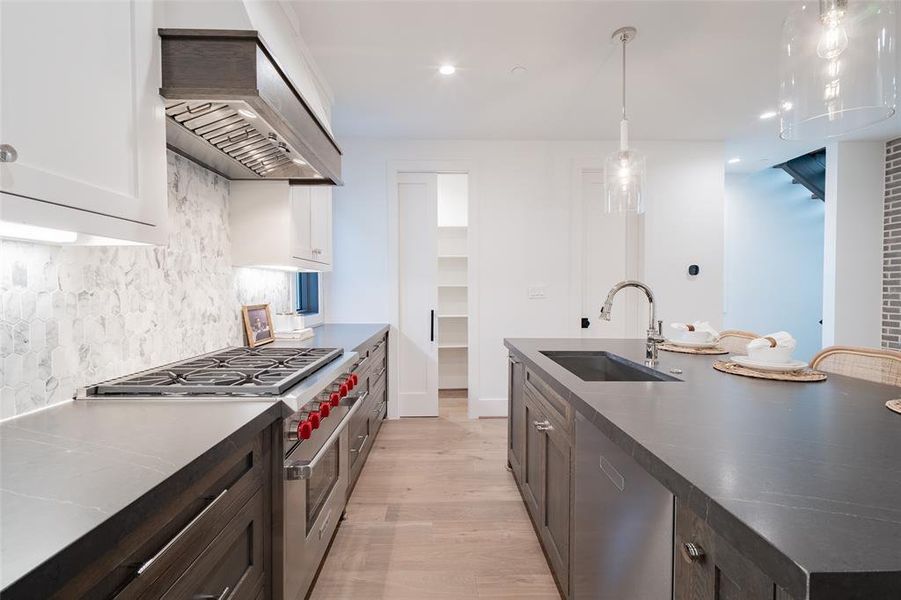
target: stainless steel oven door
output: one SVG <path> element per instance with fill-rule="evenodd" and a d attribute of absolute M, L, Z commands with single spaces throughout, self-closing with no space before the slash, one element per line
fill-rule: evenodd
<path fill-rule="evenodd" d="M 348 423 L 363 404 L 357 399 L 335 428 L 315 430 L 311 438 L 297 445 L 284 461 L 284 591 L 286 600 L 301 600 L 305 597 L 345 507 L 348 482 Z"/>

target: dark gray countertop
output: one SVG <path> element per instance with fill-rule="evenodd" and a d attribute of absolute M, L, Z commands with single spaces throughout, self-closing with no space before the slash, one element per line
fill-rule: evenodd
<path fill-rule="evenodd" d="M 798 600 L 809 598 L 901 598 L 901 416 L 886 410 L 885 401 L 901 396 L 901 389 L 835 375 L 820 383 L 794 383 L 757 380 L 717 372 L 710 366 L 718 357 L 660 352 L 659 370 L 682 369 L 681 382 L 585 382 L 539 352 L 543 350 L 605 350 L 641 364 L 644 359 L 644 341 L 632 340 L 570 339 L 507 339 L 505 345 L 618 444 L 633 455 L 655 477 Z"/>
<path fill-rule="evenodd" d="M 95 557 L 84 549 L 97 547 L 89 537 L 103 524 L 121 516 L 139 500 L 169 478 L 186 474 L 204 458 L 215 457 L 216 449 L 226 442 L 240 444 L 291 410 L 282 403 L 270 400 L 212 401 L 78 400 L 0 423 L 0 591 L 50 561 L 75 557 L 86 564 Z M 314 338 L 300 342 L 276 342 L 280 345 L 343 347 L 349 353 L 388 331 L 386 325 L 353 325 L 337 324 L 318 327 Z M 325 366 L 316 376 L 328 377 L 335 367 Z M 314 378 L 296 387 L 316 384 Z"/>

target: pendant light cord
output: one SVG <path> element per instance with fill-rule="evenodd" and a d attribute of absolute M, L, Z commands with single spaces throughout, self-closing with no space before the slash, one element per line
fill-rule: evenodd
<path fill-rule="evenodd" d="M 626 44 L 627 46 L 626 34 L 623 34 L 621 38 L 622 44 L 622 119 L 627 120 L 626 107 Z"/>

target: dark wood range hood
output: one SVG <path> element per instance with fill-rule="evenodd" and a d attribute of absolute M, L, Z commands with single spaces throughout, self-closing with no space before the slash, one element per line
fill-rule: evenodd
<path fill-rule="evenodd" d="M 229 179 L 278 179 L 307 184 L 341 185 L 341 151 L 328 131 L 284 74 L 256 31 L 226 30 L 159 29 L 162 45 L 162 86 L 159 93 L 166 99 L 167 145 L 175 151 L 187 156 Z"/>

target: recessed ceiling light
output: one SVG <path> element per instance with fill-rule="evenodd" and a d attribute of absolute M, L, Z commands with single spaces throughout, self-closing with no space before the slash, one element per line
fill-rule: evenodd
<path fill-rule="evenodd" d="M 253 119 L 257 118 L 256 114 L 248 110 L 244 109 L 238 109 L 238 113 L 242 116 L 246 118 Z"/>
<path fill-rule="evenodd" d="M 444 64 L 439 67 L 439 73 L 443 75 L 453 75 L 456 71 L 456 67 L 451 64 Z"/>
<path fill-rule="evenodd" d="M 742 161 L 740 157 L 734 157 L 729 159 L 728 159 L 727 163 L 730 164 L 736 164 Z"/>
<path fill-rule="evenodd" d="M 786 111 L 790 111 L 793 107 L 793 104 L 789 101 L 784 101 L 781 106 L 783 111 L 788 112 Z"/>
<path fill-rule="evenodd" d="M 761 113 L 759 117 L 762 120 L 767 120 L 775 117 L 779 114 L 775 111 L 768 111 Z"/>

